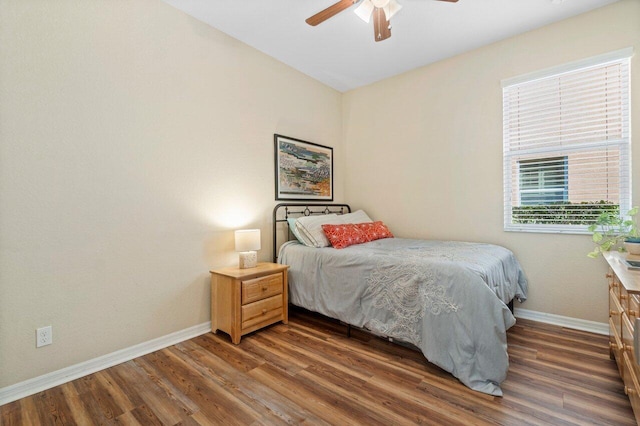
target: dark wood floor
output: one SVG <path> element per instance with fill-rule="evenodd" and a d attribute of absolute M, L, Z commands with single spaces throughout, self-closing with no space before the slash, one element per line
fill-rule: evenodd
<path fill-rule="evenodd" d="M 289 325 L 278 324 L 243 338 L 239 346 L 233 345 L 224 333 L 205 335 L 0 407 L 1 425 L 74 424 L 160 424 L 164 425 L 275 424 L 398 424 L 471 425 L 492 424 L 515 425 L 634 425 L 635 421 L 614 362 L 609 359 L 607 337 L 521 320 L 509 332 L 510 372 L 503 385 L 504 397 L 493 397 L 469 390 L 447 373 L 426 362 L 420 353 L 356 331 L 349 340 L 345 335 L 345 327 L 328 319 L 300 311 L 292 311 Z"/>

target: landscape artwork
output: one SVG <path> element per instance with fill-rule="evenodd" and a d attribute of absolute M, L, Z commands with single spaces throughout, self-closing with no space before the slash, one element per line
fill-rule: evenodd
<path fill-rule="evenodd" d="M 314 200 L 333 201 L 333 163 L 332 148 L 276 134 L 274 136 L 275 148 L 276 200 Z"/>

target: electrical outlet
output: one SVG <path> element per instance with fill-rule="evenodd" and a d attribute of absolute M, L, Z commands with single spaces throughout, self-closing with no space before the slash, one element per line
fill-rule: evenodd
<path fill-rule="evenodd" d="M 52 344 L 52 326 L 45 326 L 47 327 L 38 328 L 36 331 L 36 347 L 40 347 Z"/>

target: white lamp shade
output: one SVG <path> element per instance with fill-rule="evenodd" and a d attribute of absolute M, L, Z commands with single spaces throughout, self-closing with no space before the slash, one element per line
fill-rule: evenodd
<path fill-rule="evenodd" d="M 247 230 L 235 230 L 235 252 L 244 252 L 251 251 L 260 250 L 261 246 L 261 238 L 259 229 L 251 229 Z"/>

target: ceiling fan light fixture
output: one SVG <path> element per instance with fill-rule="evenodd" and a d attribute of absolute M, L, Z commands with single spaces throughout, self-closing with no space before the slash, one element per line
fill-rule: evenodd
<path fill-rule="evenodd" d="M 383 8 L 386 18 L 387 21 L 390 21 L 393 16 L 400 10 L 402 9 L 402 6 L 395 0 L 390 0 L 387 5 L 383 7 Z"/>
<path fill-rule="evenodd" d="M 370 18 L 375 6 L 374 5 L 371 0 L 363 0 L 361 4 L 354 11 L 355 14 L 366 23 L 370 23 Z"/>
<path fill-rule="evenodd" d="M 391 31 L 390 19 L 403 7 L 395 0 L 338 0 L 338 1 L 305 20 L 308 25 L 315 26 L 323 22 L 359 2 L 361 3 L 354 11 L 358 17 L 368 24 L 371 20 L 374 16 L 374 31 L 375 41 L 380 41 L 388 39 L 391 35 Z M 459 2 L 457 0 L 435 0 L 453 3 Z M 550 1 L 565 1 L 563 0 L 547 0 Z"/>

